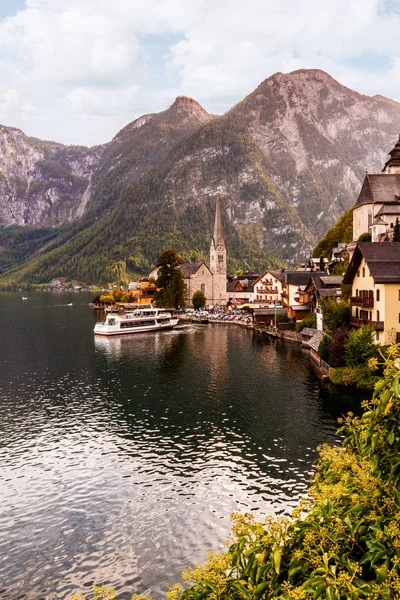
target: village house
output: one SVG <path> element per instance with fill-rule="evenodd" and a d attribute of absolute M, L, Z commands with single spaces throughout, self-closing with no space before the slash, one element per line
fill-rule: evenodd
<path fill-rule="evenodd" d="M 337 302 L 341 300 L 342 294 L 341 285 L 343 281 L 343 276 L 331 275 L 323 275 L 311 274 L 309 281 L 305 288 L 299 292 L 299 302 L 304 303 L 309 305 L 310 313 L 315 313 L 317 316 L 317 329 L 322 332 L 323 326 L 323 316 L 321 303 L 322 299 L 327 298 L 333 299 Z"/>
<path fill-rule="evenodd" d="M 254 283 L 254 302 L 258 303 L 269 304 L 276 303 L 281 304 L 283 300 L 283 296 L 282 296 L 284 289 L 283 283 L 284 283 L 284 270 L 267 270 L 259 277 L 258 277 Z"/>
<path fill-rule="evenodd" d="M 371 325 L 374 329 L 376 342 L 384 345 L 400 341 L 400 243 L 392 242 L 370 243 L 364 242 L 357 245 L 343 282 L 352 286 L 352 292 L 351 301 L 352 311 L 351 326 L 359 327 L 365 324 Z"/>
<path fill-rule="evenodd" d="M 233 277 L 227 284 L 227 291 L 228 301 L 235 305 L 254 302 L 254 280 L 250 280 L 246 278 L 240 277 Z"/>
<path fill-rule="evenodd" d="M 63 287 L 66 285 L 67 281 L 67 277 L 56 277 L 58 278 L 53 278 L 50 282 L 50 286 L 53 287 L 58 288 Z"/>
<path fill-rule="evenodd" d="M 311 312 L 310 302 L 306 300 L 304 293 L 307 286 L 310 280 L 311 275 L 310 271 L 284 271 L 284 290 L 282 295 L 284 299 L 285 303 L 288 307 L 288 314 L 289 318 L 295 318 L 296 321 L 301 320 L 308 314 Z M 324 271 L 312 272 L 313 275 L 324 275 Z"/>

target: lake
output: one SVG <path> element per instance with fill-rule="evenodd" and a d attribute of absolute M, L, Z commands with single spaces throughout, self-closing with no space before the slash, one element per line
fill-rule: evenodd
<path fill-rule="evenodd" d="M 88 305 L 92 295 L 38 293 L 0 294 L 0 598 L 65 600 L 78 589 L 89 591 L 94 583 L 113 585 L 124 600 L 134 593 L 150 592 L 156 600 L 164 597 L 167 585 L 177 582 L 184 567 L 205 561 L 207 550 L 223 550 L 223 540 L 229 537 L 231 511 L 250 511 L 259 516 L 288 513 L 307 488 L 318 444 L 337 441 L 336 420 L 343 412 L 359 410 L 360 397 L 322 385 L 306 351 L 298 345 L 281 342 L 231 324 L 189 325 L 180 330 L 95 339 L 92 331 L 97 317 Z"/>

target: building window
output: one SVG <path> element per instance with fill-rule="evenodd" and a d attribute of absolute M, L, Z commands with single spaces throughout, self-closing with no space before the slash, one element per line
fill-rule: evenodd
<path fill-rule="evenodd" d="M 205 295 L 205 284 L 201 284 L 201 293 L 202 291 Z"/>
<path fill-rule="evenodd" d="M 376 340 L 379 341 L 379 331 L 376 331 Z"/>
<path fill-rule="evenodd" d="M 363 266 L 362 271 L 362 277 L 365 277 L 365 269 Z"/>
<path fill-rule="evenodd" d="M 379 321 L 380 319 L 380 312 L 378 309 L 376 312 L 376 320 Z"/>
<path fill-rule="evenodd" d="M 380 291 L 378 288 L 376 291 L 376 301 L 380 301 Z M 400 291 L 399 289 L 399 293 L 400 295 Z M 399 298 L 400 300 L 400 297 Z"/>
<path fill-rule="evenodd" d="M 398 300 L 400 300 L 400 290 L 398 290 Z"/>
<path fill-rule="evenodd" d="M 357 277 L 360 277 L 360 272 L 358 269 L 357 273 Z"/>
<path fill-rule="evenodd" d="M 390 225 L 390 228 L 393 228 L 393 221 Z"/>

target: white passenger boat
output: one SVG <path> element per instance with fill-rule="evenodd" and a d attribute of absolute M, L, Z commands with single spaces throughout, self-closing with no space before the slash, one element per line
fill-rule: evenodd
<path fill-rule="evenodd" d="M 108 315 L 104 322 L 100 323 L 96 323 L 94 330 L 94 334 L 106 336 L 137 333 L 148 331 L 158 331 L 175 327 L 178 323 L 180 319 L 172 317 L 172 314 L 164 309 L 153 308 L 147 309 L 139 309 L 123 315 L 115 315 L 117 314 Z"/>

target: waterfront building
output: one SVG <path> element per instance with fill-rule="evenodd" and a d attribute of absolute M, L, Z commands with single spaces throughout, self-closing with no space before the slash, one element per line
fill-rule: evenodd
<path fill-rule="evenodd" d="M 277 303 L 279 304 L 283 302 L 284 280 L 284 270 L 266 270 L 254 283 L 254 301 L 257 303 Z"/>
<path fill-rule="evenodd" d="M 228 300 L 227 291 L 227 253 L 224 238 L 219 197 L 217 198 L 215 216 L 214 231 L 210 246 L 210 270 L 213 276 L 213 298 L 212 303 L 213 305 L 222 306 L 226 305 Z"/>
<path fill-rule="evenodd" d="M 390 157 L 379 174 L 372 174 L 366 173 L 362 187 L 353 210 L 353 240 L 357 241 L 362 233 L 371 233 L 372 242 L 389 241 L 392 237 L 396 218 L 400 218 L 400 138 L 390 152 Z"/>
<path fill-rule="evenodd" d="M 365 324 L 371 325 L 374 329 L 376 342 L 384 345 L 400 341 L 400 243 L 389 242 L 373 243 L 364 242 L 357 245 L 342 283 L 352 285 L 352 295 L 350 300 L 352 308 L 351 326 L 360 327 Z"/>
<path fill-rule="evenodd" d="M 206 298 L 206 304 L 210 306 L 213 302 L 213 275 L 210 270 L 204 262 L 200 262 L 196 263 L 183 263 L 180 267 L 185 283 L 186 288 L 185 297 L 185 304 L 191 306 L 193 294 L 197 291 L 202 291 Z"/>

